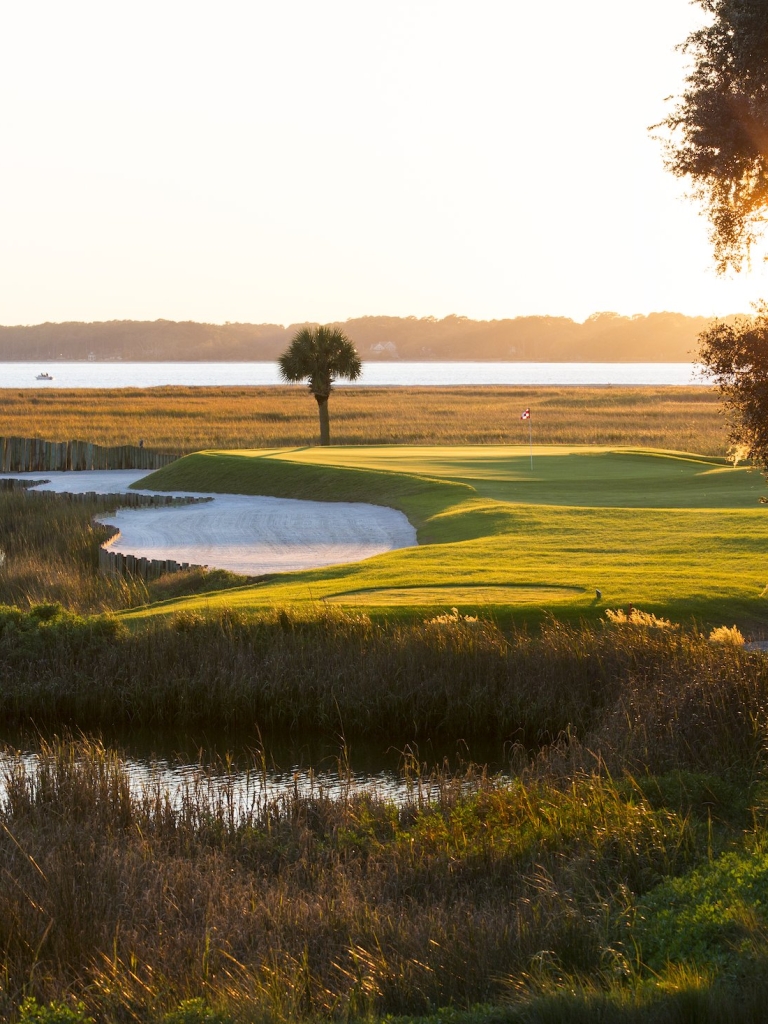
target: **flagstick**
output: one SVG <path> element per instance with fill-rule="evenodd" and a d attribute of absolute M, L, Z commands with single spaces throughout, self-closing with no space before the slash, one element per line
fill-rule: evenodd
<path fill-rule="evenodd" d="M 533 459 L 532 436 L 532 421 L 529 416 L 529 435 L 530 455 L 531 471 L 533 471 Z"/>

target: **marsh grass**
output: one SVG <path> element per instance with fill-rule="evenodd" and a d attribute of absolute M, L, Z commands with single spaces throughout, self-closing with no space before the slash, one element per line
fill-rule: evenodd
<path fill-rule="evenodd" d="M 464 387 L 378 388 L 339 388 L 331 400 L 332 437 L 335 444 L 476 444 L 527 443 L 527 428 L 518 420 L 521 410 L 531 408 L 537 444 L 582 444 L 635 445 L 725 456 L 729 441 L 716 390 L 707 387 L 585 388 Z M 0 418 L 0 434 L 59 440 L 80 438 L 103 445 L 128 444 L 144 438 L 150 448 L 180 453 L 212 448 L 279 447 L 317 443 L 316 410 L 302 387 L 238 388 L 172 388 L 145 389 L 59 390 L 6 390 Z"/>
<path fill-rule="evenodd" d="M 128 607 L 147 601 L 147 591 L 141 580 L 102 575 L 98 571 L 98 548 L 114 534 L 113 530 L 93 522 L 93 516 L 114 511 L 118 502 L 113 498 L 97 498 L 71 503 L 60 496 L 45 492 L 33 494 L 24 491 L 3 489 L 0 493 L 0 550 L 4 556 L 0 569 L 0 602 L 27 607 L 40 603 L 56 603 L 77 612 L 96 612 Z"/>
<path fill-rule="evenodd" d="M 550 620 L 534 633 L 446 615 L 433 622 L 392 622 L 324 608 L 308 615 L 279 609 L 262 615 L 231 612 L 158 619 L 131 632 L 119 619 L 78 617 L 54 610 L 43 615 L 4 608 L 0 614 L 0 718 L 7 723 L 68 724 L 86 729 L 128 726 L 261 730 L 276 735 L 337 736 L 341 729 L 349 738 L 381 740 L 398 746 L 432 737 L 514 743 L 534 751 L 569 734 L 602 753 L 605 760 L 658 772 L 681 766 L 701 770 L 738 765 L 751 772 L 762 757 L 768 693 L 768 660 L 759 652 L 746 652 L 731 644 L 713 644 L 702 634 L 625 625 L 569 626 Z"/>
<path fill-rule="evenodd" d="M 695 965 L 696 928 L 676 928 L 653 909 L 666 906 L 664 885 L 695 895 L 697 881 L 745 858 L 760 886 L 768 804 L 764 792 L 768 661 L 694 632 L 629 621 L 579 629 L 551 621 L 536 635 L 449 613 L 426 622 L 389 625 L 346 613 L 187 616 L 132 633 L 114 617 L 77 617 L 49 606 L 0 613 L 0 718 L 7 723 L 201 726 L 261 724 L 271 736 L 281 729 L 383 739 L 404 749 L 415 736 L 506 739 L 513 775 L 495 776 L 478 767 L 430 770 L 406 751 L 404 797 L 396 804 L 382 792 L 358 789 L 341 753 L 340 789 L 286 787 L 280 794 L 257 784 L 266 762 L 255 755 L 247 798 L 229 759 L 188 773 L 175 794 L 159 772 L 137 787 L 118 751 L 88 738 L 39 740 L 24 757 L 7 748 L 0 763 L 0 1015 L 12 1019 L 25 996 L 30 1024 L 75 1024 L 76 1019 L 204 1024 L 374 1019 L 398 1013 L 465 1022 L 755 1020 L 765 944 L 756 918 L 748 955 L 728 962 L 741 978 L 738 1015 L 723 1016 L 732 994 L 711 964 Z M 743 887 L 744 870 L 720 873 Z M 679 963 L 666 966 L 666 941 Z M 71 1015 L 34 1018 L 37 1011 Z"/>
<path fill-rule="evenodd" d="M 599 971 L 615 932 L 621 892 L 644 893 L 666 874 L 679 872 L 701 857 L 703 839 L 696 821 L 668 808 L 654 808 L 636 789 L 629 799 L 605 773 L 576 773 L 568 785 L 540 773 L 511 783 L 477 772 L 415 781 L 403 806 L 349 787 L 340 798 L 330 799 L 320 790 L 256 799 L 238 812 L 227 784 L 214 786 L 201 768 L 172 804 L 161 782 L 151 781 L 137 794 L 117 753 L 83 739 L 40 744 L 34 761 L 7 756 L 0 820 L 0 942 L 4 969 L 1 995 L 9 1009 L 26 993 L 45 1003 L 76 992 L 97 1020 L 158 1017 L 191 997 L 241 1020 L 288 1020 L 428 1012 L 439 1006 L 506 1000 L 533 975 Z"/>
<path fill-rule="evenodd" d="M 120 504 L 119 496 L 81 498 L 71 503 L 63 496 L 49 492 L 32 493 L 23 488 L 4 488 L 0 492 L 0 603 L 28 608 L 38 604 L 57 604 L 76 613 L 108 612 L 141 605 L 147 602 L 214 591 L 251 582 L 249 578 L 221 570 L 196 569 L 163 576 L 147 583 L 138 577 L 102 574 L 98 568 L 98 549 L 115 531 L 94 521 L 94 517 L 113 512 Z"/>
<path fill-rule="evenodd" d="M 23 1024 L 73 1024 L 84 1020 L 211 1024 L 379 1019 L 385 1015 L 425 1015 L 421 1024 L 489 1024 L 560 1021 L 757 1021 L 765 943 L 756 941 L 751 974 L 740 973 L 738 998 L 710 966 L 684 962 L 689 947 L 672 928 L 680 960 L 646 969 L 642 942 L 657 961 L 670 926 L 635 928 L 637 908 L 669 907 L 666 890 L 692 891 L 688 880 L 725 874 L 737 888 L 751 883 L 727 849 L 759 834 L 745 777 L 731 784 L 714 775 L 675 772 L 662 777 L 611 775 L 601 763 L 563 773 L 561 761 L 546 754 L 526 763 L 516 778 L 493 777 L 471 765 L 459 774 L 410 772 L 406 797 L 397 805 L 374 791 L 357 789 L 352 779 L 333 799 L 318 786 L 309 792 L 287 787 L 278 797 L 254 786 L 251 799 L 242 803 L 225 763 L 191 773 L 171 800 L 159 774 L 137 787 L 118 752 L 90 739 L 39 741 L 32 755 L 5 749 L 0 807 L 0 1013 L 8 1020 L 25 997 Z M 256 779 L 262 769 L 258 756 L 251 767 Z"/>

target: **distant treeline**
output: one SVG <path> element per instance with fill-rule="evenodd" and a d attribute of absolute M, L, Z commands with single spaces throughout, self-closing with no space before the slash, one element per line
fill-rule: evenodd
<path fill-rule="evenodd" d="M 581 324 L 564 317 L 533 316 L 502 320 L 478 321 L 453 315 L 440 319 L 433 318 L 366 316 L 338 324 L 350 336 L 365 360 L 440 360 L 677 362 L 691 360 L 695 354 L 698 334 L 711 322 L 706 318 L 665 312 L 627 317 L 607 312 L 594 314 Z M 48 323 L 28 326 L 0 326 L 0 361 L 52 360 L 215 361 L 270 361 L 279 356 L 301 324 L 288 325 L 227 323 L 223 325 L 159 320 L 151 322 L 129 321 Z"/>

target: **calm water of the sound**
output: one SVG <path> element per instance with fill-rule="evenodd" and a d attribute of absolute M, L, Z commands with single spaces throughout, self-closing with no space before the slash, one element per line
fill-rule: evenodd
<path fill-rule="evenodd" d="M 709 383 L 698 374 L 698 366 L 690 363 L 544 363 L 520 362 L 366 362 L 358 386 L 437 386 L 474 385 L 543 386 L 680 386 Z M 281 384 L 276 362 L 164 362 L 148 363 L 126 362 L 62 362 L 49 364 L 12 362 L 0 363 L 0 388 L 95 388 L 152 387 L 173 385 L 192 386 L 260 386 Z M 48 373 L 53 380 L 36 380 L 40 373 Z"/>

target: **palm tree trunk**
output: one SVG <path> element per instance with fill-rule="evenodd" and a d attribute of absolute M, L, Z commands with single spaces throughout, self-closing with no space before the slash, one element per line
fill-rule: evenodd
<path fill-rule="evenodd" d="M 330 445 L 329 413 L 328 412 L 328 395 L 315 395 L 318 407 L 320 426 L 320 444 L 326 446 Z"/>

